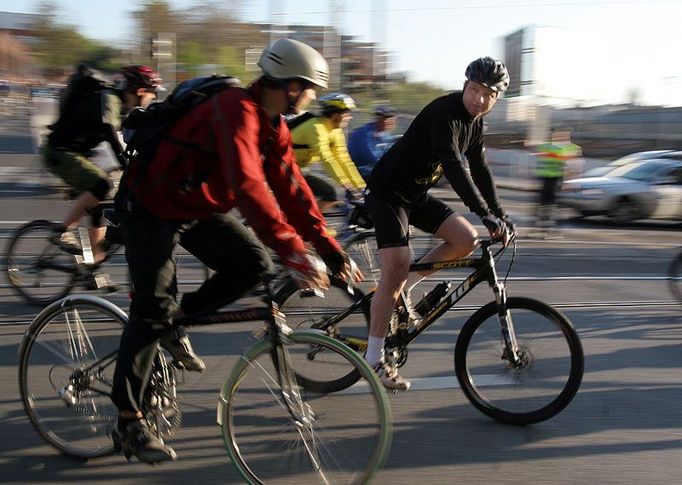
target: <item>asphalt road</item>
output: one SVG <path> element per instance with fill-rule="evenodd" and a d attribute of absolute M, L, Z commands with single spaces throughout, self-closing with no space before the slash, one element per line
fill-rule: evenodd
<path fill-rule="evenodd" d="M 521 236 L 508 285 L 510 294 L 531 296 L 555 304 L 571 318 L 582 340 L 586 356 L 584 381 L 576 399 L 560 415 L 546 422 L 526 427 L 504 426 L 485 417 L 470 405 L 460 390 L 450 386 L 417 389 L 391 396 L 394 416 L 394 441 L 389 461 L 374 483 L 576 484 L 615 483 L 674 484 L 682 475 L 682 305 L 673 301 L 664 280 L 665 269 L 682 243 L 679 224 L 645 223 L 619 228 L 600 221 L 576 221 L 566 214 L 561 226 L 563 239 L 537 240 L 527 238 L 533 193 L 503 189 L 499 191 L 508 210 L 519 224 Z M 140 483 L 240 483 L 239 476 L 230 464 L 214 421 L 218 390 L 232 364 L 249 341 L 255 323 L 194 329 L 191 336 L 196 349 L 208 362 L 208 371 L 200 376 L 188 374 L 180 389 L 185 425 L 171 443 L 179 454 L 179 461 L 152 468 L 115 456 L 83 463 L 64 458 L 42 442 L 27 421 L 18 397 L 16 350 L 28 322 L 38 310 L 21 302 L 0 276 L 0 430 L 0 463 L 3 483 Z M 59 194 L 15 177 L 19 172 L 44 181 L 27 137 L 28 123 L 18 120 L 0 121 L 0 245 L 4 246 L 12 229 L 23 221 L 39 218 L 58 219 L 66 207 Z M 481 287 L 465 298 L 459 310 L 450 312 L 413 343 L 403 375 L 417 381 L 453 375 L 453 348 L 459 330 L 473 310 L 493 298 L 488 289 Z M 121 257 L 111 267 L 112 275 L 124 282 L 124 268 Z M 109 297 L 115 302 L 127 306 L 125 288 Z M 461 207 L 448 191 L 437 191 L 456 207 Z"/>

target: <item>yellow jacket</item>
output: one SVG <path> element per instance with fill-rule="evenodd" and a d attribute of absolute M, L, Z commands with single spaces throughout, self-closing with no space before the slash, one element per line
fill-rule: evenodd
<path fill-rule="evenodd" d="M 321 162 L 328 176 L 344 187 L 350 187 L 361 189 L 365 188 L 365 183 L 348 153 L 343 130 L 339 128 L 334 129 L 330 120 L 322 116 L 315 116 L 295 127 L 292 131 L 292 136 L 294 148 L 298 165 L 303 168 L 316 163 Z"/>

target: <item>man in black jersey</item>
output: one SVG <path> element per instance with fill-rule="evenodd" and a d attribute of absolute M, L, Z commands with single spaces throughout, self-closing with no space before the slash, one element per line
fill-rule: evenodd
<path fill-rule="evenodd" d="M 510 83 L 505 64 L 488 56 L 474 61 L 468 66 L 463 90 L 435 99 L 420 112 L 406 132 L 380 160 L 371 173 L 366 190 L 366 203 L 375 225 L 382 274 L 371 307 L 371 324 L 366 360 L 373 365 L 386 388 L 408 390 L 411 382 L 398 375 L 396 368 L 386 362 L 383 356 L 384 342 L 392 312 L 404 286 L 407 290 L 403 295 L 407 308 L 411 311 L 410 292 L 429 272 L 409 273 L 410 253 L 408 245 L 409 223 L 444 240 L 419 261 L 430 262 L 466 257 L 477 246 L 477 232 L 473 225 L 442 202 L 427 193 L 443 174 L 469 209 L 480 217 L 492 237 L 502 237 L 513 232 L 513 224 L 500 205 L 485 155 L 482 117 L 492 110 L 499 94 L 505 91 Z M 469 163 L 470 175 L 465 169 L 465 158 Z M 474 186 L 478 189 L 484 200 L 479 197 Z"/>

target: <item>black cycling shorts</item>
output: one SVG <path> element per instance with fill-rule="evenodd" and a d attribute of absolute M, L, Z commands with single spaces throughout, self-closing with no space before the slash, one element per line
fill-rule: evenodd
<path fill-rule="evenodd" d="M 408 208 L 395 202 L 392 198 L 382 191 L 372 188 L 365 196 L 365 202 L 375 226 L 377 245 L 379 249 L 391 247 L 407 246 L 409 242 L 409 224 L 428 233 L 435 234 L 446 218 L 455 213 L 451 208 L 438 199 L 427 195 L 423 203 L 414 208 Z"/>

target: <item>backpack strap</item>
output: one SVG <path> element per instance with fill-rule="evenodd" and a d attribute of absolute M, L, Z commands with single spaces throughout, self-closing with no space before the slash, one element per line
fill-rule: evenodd
<path fill-rule="evenodd" d="M 297 127 L 309 120 L 313 118 L 319 117 L 319 115 L 315 113 L 311 112 L 307 112 L 290 119 L 286 120 L 286 123 L 290 131 L 293 131 Z"/>

